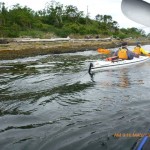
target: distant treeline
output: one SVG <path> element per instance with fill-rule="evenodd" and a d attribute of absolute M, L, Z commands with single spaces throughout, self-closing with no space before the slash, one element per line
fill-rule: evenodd
<path fill-rule="evenodd" d="M 135 28 L 134 27 L 125 29 L 126 28 L 119 28 L 118 22 L 113 20 L 112 16 L 108 15 L 103 15 L 97 14 L 94 19 L 90 19 L 90 16 L 83 13 L 83 11 L 79 11 L 77 7 L 72 5 L 65 6 L 55 1 L 50 2 L 52 3 L 47 3 L 46 7 L 42 10 L 37 11 L 33 11 L 32 9 L 25 6 L 23 7 L 18 4 L 15 5 L 10 8 L 9 8 L 2 2 L 0 2 L 0 37 L 35 37 L 44 38 L 48 37 L 53 36 L 65 37 L 74 35 L 79 36 L 85 36 L 89 35 L 97 37 L 101 36 L 102 37 L 106 36 L 110 36 L 122 38 L 131 37 L 137 37 L 146 36 L 144 30 L 139 29 Z M 35 4 L 36 6 L 36 1 Z"/>

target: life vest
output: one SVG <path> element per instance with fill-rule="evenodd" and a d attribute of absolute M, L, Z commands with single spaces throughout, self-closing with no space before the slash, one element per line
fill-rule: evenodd
<path fill-rule="evenodd" d="M 121 49 L 118 51 L 118 55 L 119 59 L 128 59 L 127 50 L 128 49 Z"/>
<path fill-rule="evenodd" d="M 135 47 L 133 51 L 135 54 L 141 55 L 140 47 Z"/>

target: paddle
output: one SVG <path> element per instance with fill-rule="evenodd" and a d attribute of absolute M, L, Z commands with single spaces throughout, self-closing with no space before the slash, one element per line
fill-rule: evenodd
<path fill-rule="evenodd" d="M 99 48 L 96 50 L 101 54 L 110 54 L 111 51 L 107 49 Z"/>
<path fill-rule="evenodd" d="M 107 49 L 100 48 L 99 47 L 97 51 L 101 54 L 107 54 L 107 55 L 111 53 L 111 51 Z M 116 61 L 118 60 L 118 56 L 114 56 L 106 58 L 106 61 L 113 61 L 111 62 Z"/>
<path fill-rule="evenodd" d="M 106 61 L 112 61 L 113 62 L 121 60 L 117 57 L 119 56 L 114 56 L 106 58 Z"/>

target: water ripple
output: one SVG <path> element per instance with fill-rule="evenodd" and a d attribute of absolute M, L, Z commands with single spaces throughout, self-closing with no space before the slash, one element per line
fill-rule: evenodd
<path fill-rule="evenodd" d="M 82 150 L 87 149 L 99 150 L 112 149 L 119 150 L 130 149 L 137 139 L 129 138 L 122 138 L 116 139 L 113 135 L 117 133 L 148 132 L 150 122 L 149 120 L 150 106 L 149 95 L 150 76 L 149 61 L 140 65 L 124 69 L 120 69 L 112 71 L 105 71 L 94 74 L 93 77 L 89 76 L 88 69 L 90 61 L 99 59 L 103 59 L 108 56 L 99 55 L 96 51 L 84 51 L 86 52 L 81 52 L 57 55 L 49 55 L 20 59 L 4 61 L 0 61 L 0 120 L 1 124 L 0 129 L 0 148 L 9 150 L 14 149 L 31 150 L 35 149 L 40 150 L 60 150 L 67 149 L 75 150 L 77 149 Z"/>

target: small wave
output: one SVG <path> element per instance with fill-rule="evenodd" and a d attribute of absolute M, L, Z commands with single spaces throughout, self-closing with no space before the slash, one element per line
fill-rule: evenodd
<path fill-rule="evenodd" d="M 41 68 L 52 67 L 56 65 L 48 64 L 41 64 L 39 65 L 34 65 L 26 66 L 26 68 Z"/>
<path fill-rule="evenodd" d="M 40 56 L 33 57 L 29 57 L 17 59 L 11 60 L 1 60 L 0 62 L 1 64 L 14 63 L 21 63 L 30 62 L 34 62 L 43 58 L 45 58 L 49 55 L 42 55 L 44 56 L 38 55 Z"/>
<path fill-rule="evenodd" d="M 1 69 L 5 68 L 3 69 L 12 68 L 14 67 L 12 66 L 0 66 L 0 70 Z"/>
<path fill-rule="evenodd" d="M 49 121 L 47 122 L 34 124 L 30 124 L 22 126 L 9 126 L 4 129 L 2 129 L 1 128 L 0 133 L 10 130 L 15 129 L 30 129 L 40 127 L 45 125 L 52 124 L 56 123 L 56 121 Z"/>

